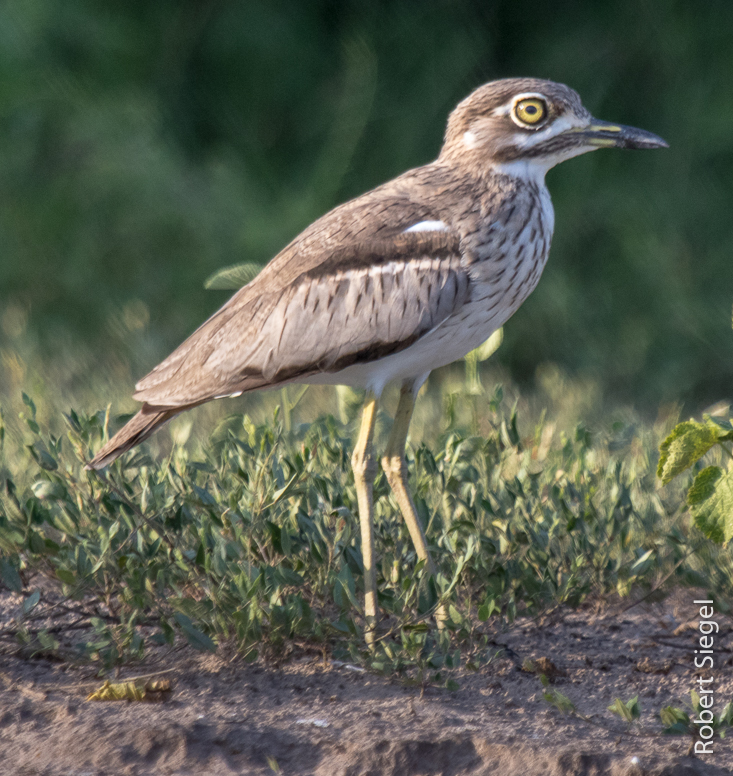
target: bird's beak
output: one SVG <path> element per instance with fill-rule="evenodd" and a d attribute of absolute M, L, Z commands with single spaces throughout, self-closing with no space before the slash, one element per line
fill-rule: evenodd
<path fill-rule="evenodd" d="M 610 147 L 644 149 L 664 148 L 668 147 L 668 143 L 658 136 L 650 132 L 629 126 L 619 125 L 591 118 L 590 124 L 584 127 L 575 128 L 570 130 L 578 133 L 588 145 L 596 147 Z"/>

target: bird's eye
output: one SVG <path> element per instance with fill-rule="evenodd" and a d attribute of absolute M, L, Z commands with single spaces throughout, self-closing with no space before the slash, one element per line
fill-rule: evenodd
<path fill-rule="evenodd" d="M 546 104 L 543 100 L 536 98 L 527 98 L 518 101 L 514 107 L 514 115 L 520 124 L 534 126 L 543 121 L 547 114 L 547 108 Z"/>

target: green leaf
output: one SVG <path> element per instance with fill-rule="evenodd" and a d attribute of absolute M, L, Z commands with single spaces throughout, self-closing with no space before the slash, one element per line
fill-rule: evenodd
<path fill-rule="evenodd" d="M 60 645 L 59 641 L 52 636 L 47 630 L 43 630 L 38 635 L 38 640 L 44 650 L 52 652 L 58 649 Z"/>
<path fill-rule="evenodd" d="M 205 288 L 211 290 L 237 290 L 250 282 L 258 275 L 262 268 L 262 265 L 250 262 L 225 267 L 215 272 L 207 278 L 204 284 Z"/>
<path fill-rule="evenodd" d="M 40 601 L 40 591 L 36 590 L 23 601 L 22 608 L 23 614 L 26 615 L 32 611 Z"/>
<path fill-rule="evenodd" d="M 274 492 L 272 499 L 266 508 L 268 509 L 274 506 L 284 497 L 289 494 L 296 481 L 301 475 L 297 471 L 283 487 Z"/>
<path fill-rule="evenodd" d="M 635 574 L 639 574 L 643 570 L 651 564 L 646 563 L 655 555 L 656 549 L 651 549 L 643 553 L 634 563 L 631 567 L 630 572 Z"/>
<path fill-rule="evenodd" d="M 450 603 L 448 611 L 450 619 L 454 624 L 459 625 L 465 620 L 459 610 L 452 604 Z"/>
<path fill-rule="evenodd" d="M 37 531 L 29 530 L 28 537 L 28 546 L 32 553 L 37 555 L 43 553 L 46 548 L 45 542 L 42 536 Z"/>
<path fill-rule="evenodd" d="M 56 572 L 57 577 L 65 584 L 71 586 L 76 585 L 76 575 L 72 572 L 68 570 L 64 569 L 57 569 Z"/>
<path fill-rule="evenodd" d="M 179 612 L 174 614 L 174 618 L 181 628 L 189 644 L 197 650 L 215 652 L 217 647 L 214 641 L 207 635 L 195 627 L 189 617 Z"/>
<path fill-rule="evenodd" d="M 733 727 L 733 700 L 732 702 L 728 702 L 721 713 L 718 718 L 718 724 L 722 727 Z"/>
<path fill-rule="evenodd" d="M 402 626 L 402 630 L 406 632 L 415 633 L 428 633 L 430 629 L 426 622 L 417 622 L 415 623 L 406 623 Z"/>
<path fill-rule="evenodd" d="M 285 526 L 282 526 L 280 533 L 280 542 L 282 549 L 282 551 L 285 556 L 290 556 L 292 547 L 291 536 L 289 532 Z"/>
<path fill-rule="evenodd" d="M 718 428 L 719 430 L 719 441 L 728 440 L 733 439 L 733 425 L 730 421 L 720 417 L 705 414 L 704 417 L 705 422 Z"/>
<path fill-rule="evenodd" d="M 728 543 L 733 537 L 733 472 L 724 470 L 717 466 L 709 466 L 698 473 L 688 493 L 687 500 L 696 525 L 708 538 L 719 544 Z"/>
<path fill-rule="evenodd" d="M 360 609 L 355 593 L 355 583 L 351 572 L 348 566 L 345 562 L 340 570 L 334 585 L 334 598 L 338 606 L 342 609 L 347 609 L 349 603 L 358 610 Z"/>
<path fill-rule="evenodd" d="M 660 719 L 664 727 L 663 733 L 667 735 L 681 735 L 687 733 L 690 726 L 690 720 L 688 714 L 681 709 L 670 706 L 666 706 L 659 713 Z"/>
<path fill-rule="evenodd" d="M 203 567 L 205 565 L 206 555 L 206 550 L 203 542 L 200 542 L 198 546 L 197 551 L 195 557 L 195 563 L 199 566 Z"/>
<path fill-rule="evenodd" d="M 23 585 L 22 581 L 17 569 L 8 561 L 4 559 L 0 559 L 0 578 L 9 589 L 15 592 L 21 592 Z"/>
<path fill-rule="evenodd" d="M 161 630 L 161 634 L 165 642 L 166 643 L 172 646 L 175 640 L 175 633 L 173 628 L 169 622 L 163 617 L 160 622 Z"/>
<path fill-rule="evenodd" d="M 704 424 L 693 421 L 685 421 L 676 426 L 660 446 L 660 456 L 657 473 L 663 483 L 667 483 L 702 457 L 719 441 L 720 433 L 715 424 Z"/>
<path fill-rule="evenodd" d="M 496 600 L 493 598 L 478 607 L 478 619 L 483 622 L 489 619 L 490 616 L 496 611 L 500 611 L 500 607 L 497 605 Z"/>
<path fill-rule="evenodd" d="M 41 441 L 37 441 L 32 445 L 28 446 L 29 451 L 40 467 L 49 471 L 54 471 L 58 469 L 58 464 L 56 460 L 49 452 L 45 444 Z"/>
<path fill-rule="evenodd" d="M 417 609 L 419 614 L 426 614 L 434 608 L 438 603 L 439 599 L 434 576 L 422 575 L 419 582 L 418 589 Z"/>
<path fill-rule="evenodd" d="M 33 401 L 27 394 L 23 392 L 22 395 L 22 400 L 25 405 L 30 409 L 32 418 L 35 419 L 36 415 L 36 407 Z"/>
<path fill-rule="evenodd" d="M 215 498 L 211 495 L 207 489 L 198 486 L 192 483 L 192 489 L 195 495 L 201 504 L 205 506 L 215 506 L 217 502 Z"/>
<path fill-rule="evenodd" d="M 47 500 L 63 499 L 66 495 L 66 488 L 59 482 L 44 480 L 37 480 L 32 486 L 33 493 L 38 499 Z"/>
<path fill-rule="evenodd" d="M 624 703 L 620 698 L 616 698 L 613 704 L 607 707 L 612 713 L 616 714 L 629 723 L 639 718 L 641 712 L 638 702 L 638 695 Z"/>
<path fill-rule="evenodd" d="M 575 705 L 565 694 L 553 689 L 545 692 L 543 694 L 545 701 L 554 706 L 563 714 L 570 713 L 575 711 Z"/>

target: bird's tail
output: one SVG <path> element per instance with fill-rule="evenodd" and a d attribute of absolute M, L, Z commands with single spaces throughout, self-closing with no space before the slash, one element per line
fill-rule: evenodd
<path fill-rule="evenodd" d="M 142 409 L 121 429 L 114 436 L 109 442 L 100 449 L 96 455 L 86 466 L 87 470 L 96 470 L 106 467 L 122 454 L 134 447 L 149 437 L 159 428 L 180 412 L 188 407 L 161 410 L 144 404 Z"/>

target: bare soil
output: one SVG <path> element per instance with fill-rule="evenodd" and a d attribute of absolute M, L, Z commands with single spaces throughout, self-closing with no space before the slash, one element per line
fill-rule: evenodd
<path fill-rule="evenodd" d="M 416 687 L 303 652 L 282 665 L 247 664 L 223 655 L 201 655 L 188 647 L 150 657 L 144 664 L 124 669 L 116 681 L 167 669 L 174 688 L 168 702 L 88 702 L 85 695 L 100 684 L 95 667 L 24 659 L 17 654 L 0 654 L 0 773 L 16 776 L 99 776 L 273 774 L 327 776 L 463 776 L 494 773 L 503 776 L 627 775 L 683 776 L 733 773 L 733 735 L 715 740 L 713 755 L 691 756 L 691 736 L 662 736 L 657 712 L 666 705 L 680 706 L 698 684 L 693 650 L 698 647 L 698 591 L 678 590 L 661 603 L 642 603 L 625 612 L 622 605 L 596 610 L 561 610 L 540 620 L 521 620 L 495 637 L 497 656 L 478 671 L 459 674 L 459 691 Z M 716 713 L 733 697 L 731 618 L 715 614 L 720 627 L 714 646 L 716 669 L 712 672 Z M 528 660 L 538 662 L 553 679 L 552 687 L 570 698 L 587 721 L 560 712 L 546 703 L 538 677 L 525 670 Z M 642 708 L 641 724 L 628 725 L 606 710 L 617 696 L 626 701 L 637 694 Z M 20 597 L 0 593 L 0 626 L 16 613 Z"/>

